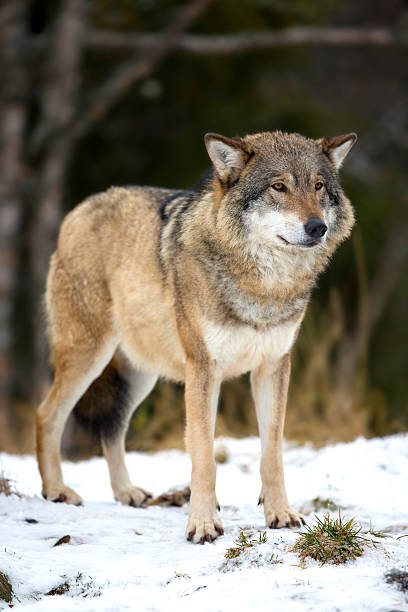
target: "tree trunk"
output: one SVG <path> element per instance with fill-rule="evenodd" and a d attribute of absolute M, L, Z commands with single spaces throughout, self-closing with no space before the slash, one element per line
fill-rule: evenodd
<path fill-rule="evenodd" d="M 35 356 L 34 389 L 34 396 L 41 396 L 48 381 L 47 350 L 44 335 L 42 296 L 50 257 L 55 248 L 58 229 L 63 213 L 64 180 L 74 144 L 71 135 L 65 128 L 72 120 L 77 110 L 77 103 L 80 78 L 80 62 L 84 31 L 86 3 L 82 0 L 62 0 L 53 30 L 49 49 L 44 81 L 42 85 L 41 116 L 39 125 L 33 137 L 36 141 L 43 133 L 50 134 L 44 141 L 39 154 L 40 159 L 31 230 L 31 271 L 33 295 L 35 301 L 33 327 Z"/>
<path fill-rule="evenodd" d="M 2 81 L 0 104 L 0 283 L 0 448 L 7 448 L 11 442 L 13 420 L 10 403 L 10 396 L 13 371 L 12 360 L 12 340 L 11 317 L 14 303 L 17 260 L 17 237 L 22 215 L 23 201 L 22 202 L 23 143 L 26 120 L 26 101 L 27 77 L 23 54 L 26 36 L 25 25 L 26 1 L 3 0 L 0 11 L 0 70 Z"/>

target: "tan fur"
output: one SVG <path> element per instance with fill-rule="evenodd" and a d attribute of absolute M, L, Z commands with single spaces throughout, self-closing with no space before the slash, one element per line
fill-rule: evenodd
<path fill-rule="evenodd" d="M 340 190 L 338 209 L 328 205 L 328 195 L 316 191 L 313 184 L 322 178 L 316 166 L 321 163 L 327 180 L 337 181 L 334 162 L 328 141 L 310 141 L 298 135 L 276 133 L 255 135 L 233 140 L 208 134 L 206 143 L 216 170 L 204 189 L 192 194 L 176 194 L 153 188 L 114 188 L 90 198 L 68 214 L 62 225 L 56 252 L 52 257 L 46 296 L 49 337 L 55 363 L 55 377 L 52 389 L 37 412 L 37 451 L 45 498 L 79 504 L 79 496 L 63 484 L 59 454 L 60 438 L 67 416 L 83 395 L 79 408 L 86 411 L 93 396 L 91 412 L 98 410 L 97 398 L 117 371 L 127 381 L 132 399 L 115 437 L 102 439 L 115 497 L 125 504 L 140 505 L 148 493 L 132 485 L 124 461 L 124 437 L 132 409 L 143 400 L 158 376 L 185 382 L 187 424 L 186 441 L 192 459 L 191 502 L 186 536 L 195 542 L 211 541 L 222 533 L 215 493 L 215 465 L 212 448 L 218 393 L 223 380 L 250 371 L 262 443 L 262 495 L 268 527 L 300 524 L 301 516 L 289 506 L 284 485 L 281 449 L 291 352 L 316 276 L 323 270 L 336 246 L 347 236 L 353 223 L 352 207 Z M 296 238 L 310 217 L 321 217 L 329 227 L 327 237 L 311 249 L 283 241 L 272 233 L 275 221 Z M 259 184 L 253 177 L 283 161 L 287 171 L 268 177 L 264 191 L 248 196 L 248 189 Z M 290 161 L 293 149 L 304 151 L 304 165 Z M 284 195 L 273 192 L 272 184 L 279 179 L 288 187 Z M 352 135 L 341 140 L 342 152 Z"/>

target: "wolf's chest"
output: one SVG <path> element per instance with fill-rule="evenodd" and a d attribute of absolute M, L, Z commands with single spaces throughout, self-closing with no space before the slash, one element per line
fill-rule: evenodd
<path fill-rule="evenodd" d="M 300 320 L 296 319 L 270 328 L 264 331 L 257 330 L 250 326 L 244 325 L 224 326 L 209 321 L 206 326 L 205 339 L 208 350 L 218 369 L 224 378 L 236 376 L 255 369 L 265 360 L 273 362 L 279 359 L 291 349 Z"/>

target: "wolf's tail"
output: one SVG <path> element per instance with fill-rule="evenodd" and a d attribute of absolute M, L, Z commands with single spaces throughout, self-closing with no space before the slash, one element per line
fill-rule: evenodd
<path fill-rule="evenodd" d="M 105 368 L 100 376 L 95 380 L 77 403 L 73 412 L 79 424 L 99 439 L 112 439 L 120 432 L 124 425 L 131 399 L 130 394 L 130 385 L 124 374 L 120 372 L 119 364 L 114 357 Z"/>

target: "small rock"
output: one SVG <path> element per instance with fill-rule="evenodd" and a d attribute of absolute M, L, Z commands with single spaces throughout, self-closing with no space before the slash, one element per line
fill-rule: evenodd
<path fill-rule="evenodd" d="M 69 543 L 71 539 L 71 537 L 70 535 L 66 535 L 62 537 L 52 546 L 55 547 L 60 546 L 60 545 Z"/>
<path fill-rule="evenodd" d="M 392 569 L 385 573 L 385 581 L 390 584 L 396 584 L 399 589 L 404 592 L 408 591 L 408 571 L 400 570 L 396 568 L 392 568 Z"/>
<path fill-rule="evenodd" d="M 223 444 L 218 444 L 215 450 L 215 459 L 216 463 L 221 464 L 227 463 L 229 459 L 229 454 L 227 449 L 225 445 Z"/>
<path fill-rule="evenodd" d="M 7 575 L 0 571 L 0 600 L 2 600 L 10 604 L 12 600 L 13 593 L 12 591 L 12 587 L 8 579 Z"/>

